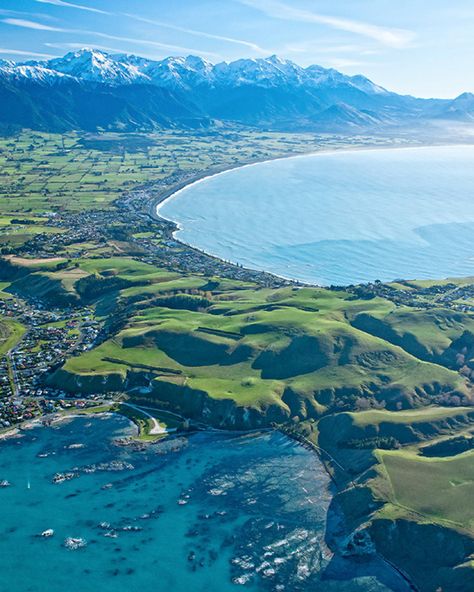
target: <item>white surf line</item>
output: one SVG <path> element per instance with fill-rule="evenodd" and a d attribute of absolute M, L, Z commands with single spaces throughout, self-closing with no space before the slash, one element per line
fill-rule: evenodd
<path fill-rule="evenodd" d="M 246 270 L 272 274 L 275 277 L 304 286 L 327 287 L 313 282 L 308 282 L 295 277 L 291 277 L 279 274 L 263 268 L 232 261 L 227 261 L 222 257 L 210 252 L 188 240 L 182 240 L 175 235 L 184 230 L 184 226 L 179 222 L 162 214 L 161 210 L 164 205 L 192 187 L 217 177 L 231 173 L 239 170 L 280 161 L 301 159 L 319 156 L 334 156 L 342 154 L 349 154 L 353 155 L 363 153 L 417 150 L 415 151 L 437 148 L 450 148 L 469 147 L 474 148 L 474 144 L 443 143 L 437 144 L 375 145 L 346 145 L 340 148 L 334 147 L 323 148 L 319 150 L 279 156 L 231 166 L 222 170 L 211 172 L 189 182 L 172 192 L 163 199 L 154 202 L 150 209 L 152 215 L 172 223 L 176 226 L 176 230 L 171 233 L 174 239 L 206 255 L 232 265 L 242 265 Z"/>

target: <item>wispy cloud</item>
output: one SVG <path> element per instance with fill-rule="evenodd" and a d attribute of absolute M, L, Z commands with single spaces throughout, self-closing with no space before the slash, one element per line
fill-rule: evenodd
<path fill-rule="evenodd" d="M 347 58 L 330 58 L 330 59 L 325 60 L 324 66 L 334 68 L 338 70 L 340 69 L 359 68 L 362 66 L 366 65 L 366 63 L 362 61 L 354 60 Z"/>
<path fill-rule="evenodd" d="M 285 54 L 290 53 L 303 54 L 322 55 L 348 53 L 352 55 L 362 55 L 366 56 L 379 54 L 381 50 L 379 50 L 358 44 L 347 44 L 341 43 L 329 44 L 325 41 L 303 41 L 290 42 L 282 46 L 281 52 Z"/>
<path fill-rule="evenodd" d="M 62 43 L 48 42 L 43 44 L 47 47 L 64 50 L 92 49 L 90 42 L 66 42 Z M 127 53 L 125 49 L 98 44 L 94 43 L 93 49 L 99 50 L 107 52 L 120 53 Z"/>
<path fill-rule="evenodd" d="M 73 8 L 94 13 L 110 15 L 110 12 L 82 5 L 75 4 L 61 0 L 36 0 L 36 2 L 44 4 L 48 4 L 62 7 Z"/>
<path fill-rule="evenodd" d="M 220 55 L 210 52 L 205 52 L 192 48 L 138 38 L 124 37 L 105 33 L 97 31 L 74 29 L 54 27 L 30 20 L 16 19 L 7 18 L 1 21 L 6 24 L 29 29 L 56 32 L 95 36 L 97 38 L 123 42 L 135 45 L 155 48 L 168 51 L 183 53 L 193 53 L 221 59 Z"/>
<path fill-rule="evenodd" d="M 158 48 L 164 50 L 183 53 L 196 53 L 201 55 L 205 55 L 213 57 L 220 57 L 219 55 L 211 52 L 205 52 L 196 49 L 165 43 L 135 38 L 117 36 L 99 32 L 91 31 L 73 31 L 77 33 L 88 34 L 104 39 L 123 42 L 132 44 Z"/>
<path fill-rule="evenodd" d="M 240 45 L 248 48 L 258 53 L 265 54 L 271 53 L 271 51 L 263 48 L 255 43 L 235 38 L 213 34 L 202 31 L 187 28 L 160 21 L 149 19 L 137 15 L 126 13 L 122 13 L 127 17 L 135 20 L 171 30 L 203 38 L 227 42 L 228 43 Z"/>
<path fill-rule="evenodd" d="M 116 47 L 109 45 L 104 45 L 95 43 L 91 46 L 90 42 L 71 42 L 59 43 L 49 42 L 44 44 L 45 46 L 56 49 L 65 50 L 93 49 L 115 54 L 131 54 L 129 50 L 122 47 Z M 139 53 L 140 57 L 152 60 L 158 59 L 157 56 L 140 49 Z"/>
<path fill-rule="evenodd" d="M 50 58 L 54 57 L 53 55 L 45 53 L 34 52 L 30 51 L 13 49 L 9 48 L 0 48 L 0 55 L 11 55 L 31 57 Z"/>
<path fill-rule="evenodd" d="M 50 15 L 45 14 L 41 13 L 32 13 L 23 11 L 4 9 L 0 9 L 0 17 L 10 17 L 17 18 L 15 17 L 24 18 L 30 18 L 37 19 L 35 18 L 43 19 L 51 21 L 56 21 L 56 19 Z"/>
<path fill-rule="evenodd" d="M 248 41 L 231 37 L 209 33 L 172 24 L 142 17 L 136 14 L 122 13 L 122 15 L 140 22 L 146 23 L 171 30 L 203 38 L 216 40 L 239 45 L 245 47 L 263 55 L 271 52 L 259 46 L 258 44 Z M 48 4 L 56 6 L 72 8 L 112 16 L 117 16 L 117 13 L 94 8 L 61 0 L 35 0 L 37 3 Z"/>
<path fill-rule="evenodd" d="M 275 0 L 238 0 L 239 3 L 253 8 L 273 18 L 309 23 L 320 24 L 342 31 L 353 33 L 376 41 L 386 46 L 396 48 L 401 48 L 408 47 L 416 36 L 412 31 L 380 26 L 365 22 L 325 15 L 298 8 Z"/>
<path fill-rule="evenodd" d="M 12 18 L 8 18 L 1 21 L 6 24 L 20 27 L 29 29 L 49 31 L 66 32 L 67 30 L 61 28 L 55 27 L 34 21 L 21 19 Z"/>

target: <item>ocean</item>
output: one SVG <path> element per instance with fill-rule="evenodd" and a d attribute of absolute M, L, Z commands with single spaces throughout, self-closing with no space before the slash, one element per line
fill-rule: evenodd
<path fill-rule="evenodd" d="M 159 206 L 159 214 L 178 223 L 177 238 L 213 255 L 254 269 L 265 270 L 289 278 L 320 285 L 344 285 L 378 280 L 443 278 L 474 275 L 474 146 L 455 146 L 365 150 L 348 150 L 282 159 L 239 168 L 207 178 L 185 188 Z"/>
<path fill-rule="evenodd" d="M 379 560 L 355 561 L 333 556 L 325 541 L 328 521 L 338 523 L 331 508 L 332 493 L 330 481 L 318 457 L 277 432 L 258 433 L 250 435 L 209 432 L 171 439 L 136 450 L 118 445 L 116 440 L 132 434 L 135 430 L 125 418 L 113 415 L 69 419 L 52 426 L 27 429 L 18 436 L 0 442 L 0 479 L 9 481 L 10 486 L 0 488 L 0 590 L 20 592 L 132 592 L 151 589 L 161 592 L 228 592 L 243 588 L 251 591 L 302 592 L 317 590 L 323 592 L 406 592 L 407 586 L 397 573 Z M 58 474 L 69 474 L 70 479 L 56 482 Z M 40 536 L 50 528 L 53 536 Z"/>

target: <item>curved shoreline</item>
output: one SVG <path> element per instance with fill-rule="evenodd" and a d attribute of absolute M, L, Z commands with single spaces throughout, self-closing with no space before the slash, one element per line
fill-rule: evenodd
<path fill-rule="evenodd" d="M 375 145 L 369 147 L 365 146 L 346 146 L 339 148 L 323 149 L 305 153 L 293 154 L 240 163 L 234 165 L 218 167 L 203 171 L 181 182 L 162 192 L 159 197 L 153 200 L 149 207 L 149 215 L 156 220 L 172 223 L 175 227 L 172 233 L 173 240 L 211 258 L 218 260 L 225 264 L 245 269 L 258 273 L 264 273 L 296 285 L 318 287 L 328 287 L 328 285 L 311 282 L 295 277 L 288 277 L 267 269 L 256 267 L 252 267 L 224 259 L 219 255 L 206 251 L 201 247 L 180 239 L 176 235 L 179 231 L 184 230 L 184 226 L 179 222 L 163 215 L 161 210 L 165 203 L 178 196 L 186 190 L 205 181 L 234 171 L 277 161 L 312 157 L 321 155 L 328 156 L 343 154 L 357 154 L 363 152 L 419 150 L 435 148 L 457 148 L 461 146 L 474 148 L 474 144 L 443 144 L 427 144 L 396 146 L 390 145 L 381 146 Z M 438 280 L 447 278 L 434 278 Z M 339 286 L 344 287 L 346 283 Z"/>

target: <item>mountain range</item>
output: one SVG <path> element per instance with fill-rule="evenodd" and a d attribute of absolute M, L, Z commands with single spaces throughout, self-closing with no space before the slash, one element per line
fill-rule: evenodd
<path fill-rule="evenodd" d="M 474 94 L 466 93 L 453 100 L 425 99 L 399 95 L 377 85 L 362 75 L 350 76 L 315 65 L 305 68 L 276 56 L 258 59 L 244 59 L 213 64 L 197 56 L 171 57 L 158 61 L 131 55 L 113 55 L 93 49 L 84 49 L 46 61 L 32 61 L 21 63 L 0 59 L 0 124 L 52 131 L 83 130 L 147 130 L 163 128 L 210 128 L 214 126 L 243 126 L 263 129 L 327 131 L 340 132 L 426 126 L 434 122 L 474 122 Z"/>

